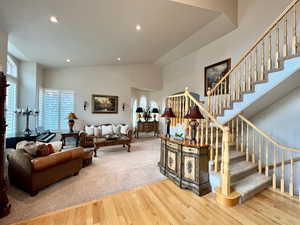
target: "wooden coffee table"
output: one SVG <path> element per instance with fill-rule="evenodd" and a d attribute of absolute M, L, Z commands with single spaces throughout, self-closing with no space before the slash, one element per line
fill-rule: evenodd
<path fill-rule="evenodd" d="M 105 140 L 97 141 L 97 138 L 95 138 L 94 143 L 94 157 L 97 157 L 97 151 L 100 147 L 111 146 L 119 145 L 123 145 L 124 148 L 126 144 L 127 148 L 128 146 L 127 151 L 130 152 L 131 145 L 131 140 L 129 139 L 121 139 L 109 140 Z"/>

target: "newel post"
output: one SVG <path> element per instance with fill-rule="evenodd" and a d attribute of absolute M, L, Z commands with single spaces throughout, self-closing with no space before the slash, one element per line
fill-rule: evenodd
<path fill-rule="evenodd" d="M 209 87 L 207 92 L 208 102 L 208 112 L 210 112 L 210 114 L 212 110 L 211 109 L 211 88 Z"/>
<path fill-rule="evenodd" d="M 5 112 L 5 102 L 6 96 L 7 82 L 6 77 L 3 72 L 0 72 L 0 218 L 7 216 L 10 212 L 10 206 L 7 195 L 7 186 L 5 178 L 5 162 L 4 158 L 5 144 L 5 133 L 6 129 Z"/>
<path fill-rule="evenodd" d="M 223 167 L 221 171 L 223 171 L 222 176 L 222 194 L 225 196 L 229 196 L 231 192 L 230 187 L 230 171 L 229 167 L 230 163 L 230 158 L 229 145 L 230 131 L 229 127 L 226 127 L 224 132 L 223 133 L 224 137 L 223 138 L 223 145 L 224 147 L 222 159 L 223 163 Z"/>

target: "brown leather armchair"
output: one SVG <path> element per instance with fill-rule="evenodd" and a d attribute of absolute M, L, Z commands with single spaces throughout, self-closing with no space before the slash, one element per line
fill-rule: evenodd
<path fill-rule="evenodd" d="M 9 163 L 8 166 L 8 171 L 10 183 L 15 185 L 19 187 L 33 196 L 37 194 L 39 190 L 66 177 L 78 174 L 82 167 L 82 161 L 84 154 L 84 150 L 81 148 L 75 148 L 70 150 L 59 152 L 46 156 L 34 158 L 23 150 L 16 150 L 9 153 L 7 157 Z"/>

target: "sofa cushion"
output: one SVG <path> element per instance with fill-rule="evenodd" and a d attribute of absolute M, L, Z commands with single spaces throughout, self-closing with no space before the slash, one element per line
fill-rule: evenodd
<path fill-rule="evenodd" d="M 102 136 L 109 135 L 113 134 L 113 126 L 111 125 L 102 125 Z"/>
<path fill-rule="evenodd" d="M 121 134 L 126 135 L 129 127 L 128 125 L 121 125 L 120 132 Z"/>
<path fill-rule="evenodd" d="M 113 133 L 118 135 L 119 133 L 120 135 L 120 128 L 121 130 L 120 124 L 114 125 L 113 123 L 112 127 L 113 129 Z"/>
<path fill-rule="evenodd" d="M 86 131 L 87 135 L 91 136 L 94 135 L 94 127 L 92 126 L 86 126 L 85 129 L 85 133 Z"/>
<path fill-rule="evenodd" d="M 102 131 L 101 127 L 94 127 L 94 134 L 93 135 L 97 137 L 100 137 L 102 135 Z"/>
<path fill-rule="evenodd" d="M 31 160 L 32 166 L 34 171 L 40 171 L 48 168 L 53 167 L 59 164 L 75 159 L 82 158 L 84 153 L 83 149 L 81 148 L 74 148 L 76 149 L 71 149 L 66 151 L 60 152 L 55 153 L 47 156 L 42 157 L 38 157 Z"/>

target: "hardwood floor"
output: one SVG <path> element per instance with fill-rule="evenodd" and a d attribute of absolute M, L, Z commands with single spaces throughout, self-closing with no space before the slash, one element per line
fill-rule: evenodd
<path fill-rule="evenodd" d="M 158 182 L 119 193 L 115 194 L 90 202 L 69 208 L 61 211 L 18 223 L 18 225 L 84 225 L 90 225 L 94 224 L 101 225 L 191 225 L 222 225 L 249 224 L 253 225 L 257 224 L 266 225 L 278 224 L 293 225 L 300 224 L 300 203 L 288 199 L 271 191 L 267 190 L 261 193 L 244 204 L 232 208 L 220 206 L 216 202 L 213 194 L 211 193 L 203 197 L 199 197 L 191 192 L 186 190 L 181 190 L 168 179 Z"/>

